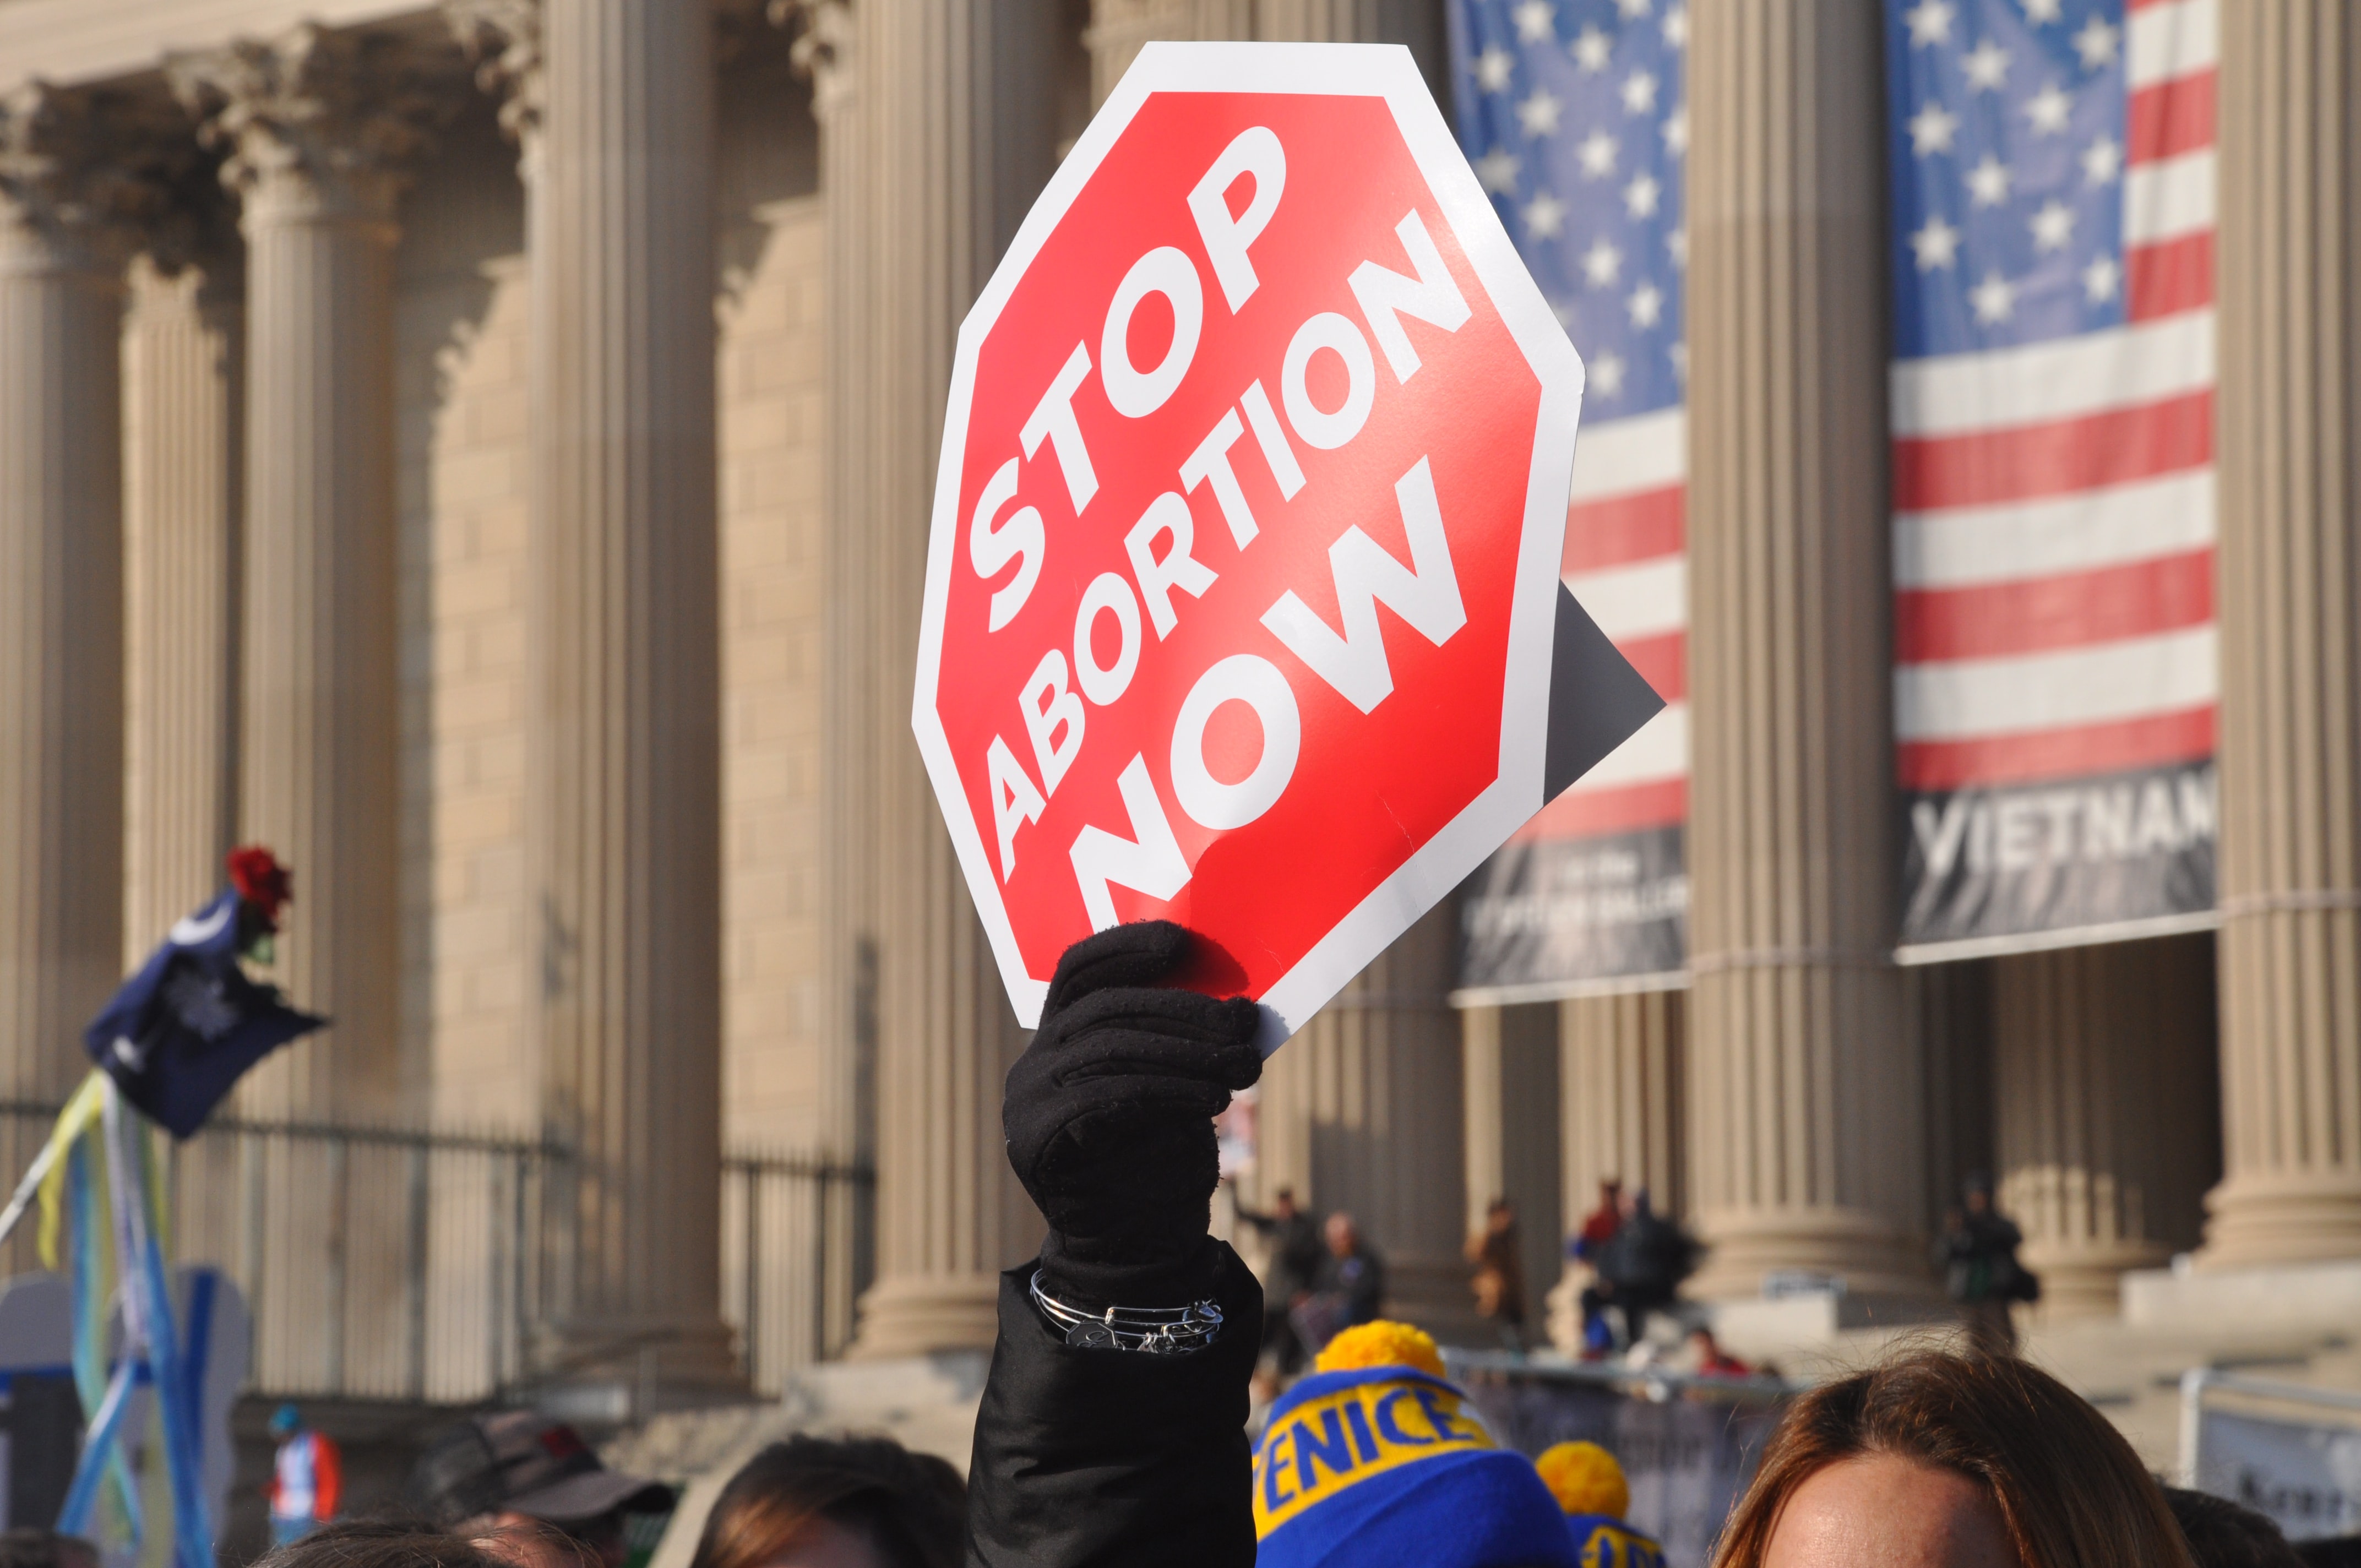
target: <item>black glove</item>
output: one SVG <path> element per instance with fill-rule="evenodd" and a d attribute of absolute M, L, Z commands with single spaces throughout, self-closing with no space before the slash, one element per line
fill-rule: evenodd
<path fill-rule="evenodd" d="M 1007 1078 L 1003 1117 L 1012 1167 L 1050 1226 L 1041 1255 L 1045 1289 L 1076 1305 L 1149 1308 L 1182 1305 L 1208 1288 L 1213 1255 L 1206 1232 L 1219 1160 L 1212 1118 L 1260 1075 L 1257 1004 L 1243 998 L 1219 1000 L 1192 991 L 1152 988 L 1185 962 L 1193 941 L 1187 930 L 1167 921 L 1115 927 L 1077 943 L 1063 955 L 1049 986 L 1038 1033 Z"/>

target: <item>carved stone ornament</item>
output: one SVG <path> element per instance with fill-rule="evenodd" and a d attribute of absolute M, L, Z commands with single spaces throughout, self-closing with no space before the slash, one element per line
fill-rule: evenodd
<path fill-rule="evenodd" d="M 541 126 L 546 100 L 544 70 L 542 0 L 444 0 L 443 10 L 446 22 L 474 67 L 477 85 L 501 99 L 498 118 L 505 134 L 529 152 Z"/>
<path fill-rule="evenodd" d="M 814 113 L 824 114 L 851 91 L 851 58 L 853 30 L 852 0 L 766 0 L 766 15 L 773 25 L 794 32 L 790 56 L 796 70 L 814 82 Z"/>
<path fill-rule="evenodd" d="M 123 105 L 88 91 L 63 89 L 35 78 L 0 93 L 0 221 L 58 243 L 78 243 L 104 250 L 130 241 L 137 227 L 164 210 L 168 196 L 159 166 L 159 147 L 139 139 L 136 116 L 123 113 Z"/>
<path fill-rule="evenodd" d="M 226 152 L 221 180 L 247 200 L 307 195 L 318 204 L 389 211 L 407 164 L 428 148 L 430 128 L 448 109 L 422 75 L 407 67 L 392 42 L 335 33 L 306 22 L 270 40 L 242 39 L 225 47 L 169 57 L 165 69 L 176 97 L 202 121 L 201 137 Z"/>

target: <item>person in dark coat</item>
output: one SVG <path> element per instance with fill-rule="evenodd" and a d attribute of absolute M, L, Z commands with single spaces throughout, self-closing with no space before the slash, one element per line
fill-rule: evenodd
<path fill-rule="evenodd" d="M 1642 1188 L 1625 1194 L 1622 1222 L 1596 1256 L 1597 1300 L 1585 1300 L 1586 1315 L 1601 1302 L 1620 1307 L 1625 1321 L 1627 1343 L 1635 1345 L 1644 1341 L 1649 1316 L 1671 1310 L 1680 1287 L 1696 1267 L 1697 1245 L 1678 1224 L 1654 1212 L 1648 1193 Z"/>
<path fill-rule="evenodd" d="M 2017 1342 L 2011 1304 L 2039 1299 L 2038 1280 L 2016 1258 L 2023 1241 L 2021 1230 L 1994 1207 L 1990 1178 L 1977 1172 L 1963 1182 L 1961 1206 L 1949 1212 L 1940 1246 L 1948 1292 L 1960 1306 L 1971 1343 L 1989 1354 L 2013 1354 Z"/>
<path fill-rule="evenodd" d="M 1256 1004 L 1159 985 L 1184 967 L 1192 938 L 1178 925 L 1149 922 L 1110 927 L 1068 949 L 1051 980 L 1038 1032 L 1008 1077 L 1003 1117 L 1012 1167 L 1049 1226 L 1038 1257 L 1002 1275 L 997 1340 L 979 1412 L 969 1482 L 968 1563 L 981 1568 L 1251 1568 L 1257 1551 L 1246 1418 L 1264 1305 L 1258 1284 L 1228 1245 L 1206 1234 L 1219 1165 L 1212 1117 L 1261 1072 Z"/>
<path fill-rule="evenodd" d="M 1274 1194 L 1272 1211 L 1259 1213 L 1240 1206 L 1236 1217 L 1270 1239 L 1274 1250 L 1266 1291 L 1262 1349 L 1281 1376 L 1293 1374 L 1308 1354 L 1290 1325 L 1290 1311 L 1310 1293 L 1326 1253 L 1321 1220 L 1299 1208 L 1291 1190 L 1283 1186 Z"/>

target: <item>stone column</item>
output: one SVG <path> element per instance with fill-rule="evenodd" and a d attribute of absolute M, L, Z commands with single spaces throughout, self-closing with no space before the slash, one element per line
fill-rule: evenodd
<path fill-rule="evenodd" d="M 1461 1253 L 1469 1195 L 1464 1190 L 1463 1076 L 1456 1019 L 1446 999 L 1455 948 L 1456 903 L 1447 900 L 1380 956 L 1267 1062 L 1259 1107 L 1258 1188 L 1265 1192 L 1288 1185 L 1312 1209 L 1350 1212 L 1388 1266 L 1389 1313 L 1417 1323 L 1452 1343 L 1471 1343 L 1479 1332 Z"/>
<path fill-rule="evenodd" d="M 2219 1168 L 2213 1062 L 2214 1006 L 2212 938 L 2200 935 L 2004 957 L 1993 962 L 1995 1125 L 2000 1206 L 2026 1233 L 2022 1260 L 2043 1278 L 2043 1310 L 2049 1316 L 2113 1316 L 2119 1309 L 2118 1281 L 2128 1269 L 2157 1266 L 2198 1240 L 2202 1196 Z"/>
<path fill-rule="evenodd" d="M 1692 1288 L 1705 1297 L 1749 1297 L 1772 1268 L 1802 1267 L 1840 1274 L 1856 1292 L 1923 1288 L 1916 1156 L 1923 1088 L 1900 980 L 1885 959 L 1894 920 L 1885 444 L 1883 123 L 1880 6 L 1872 0 L 1699 0 L 1692 25 L 1689 228 L 1691 699 L 1693 707 L 1690 1199 L 1712 1256 Z"/>
<path fill-rule="evenodd" d="M 1687 993 L 1671 991 L 1566 999 L 1557 1005 L 1562 1201 L 1562 1227 L 1571 1234 L 1598 1205 L 1600 1181 L 1617 1179 L 1628 1189 L 1646 1189 L 1657 1212 L 1675 1217 L 1686 1214 L 1686 1107 L 1683 1079 Z M 1579 1349 L 1579 1317 L 1576 1294 L 1589 1279 L 1588 1266 L 1565 1259 L 1561 1249 L 1550 1299 L 1551 1337 L 1569 1353 Z"/>
<path fill-rule="evenodd" d="M 835 496 L 862 511 L 836 518 L 834 530 L 867 533 L 860 557 L 845 564 L 867 590 L 859 616 L 872 661 L 856 675 L 871 712 L 862 729 L 872 748 L 850 784 L 866 796 L 877 938 L 878 1280 L 863 1299 L 857 1354 L 871 1357 L 989 1345 L 994 1337 L 996 1274 L 1037 1247 L 1040 1224 L 1008 1169 L 999 1116 L 1003 1080 L 1023 1041 L 928 787 L 908 726 L 932 486 L 957 325 L 1054 165 L 1054 105 L 1037 84 L 1053 52 L 1060 12 L 1052 0 L 853 0 L 849 50 L 863 183 L 830 196 L 865 210 L 859 233 L 832 239 L 832 257 L 862 270 L 862 292 L 837 307 L 854 338 L 838 349 L 868 356 L 853 394 L 864 400 L 857 452 L 836 451 L 860 469 Z M 851 173 L 825 151 L 829 178 Z"/>
<path fill-rule="evenodd" d="M 639 1344 L 653 1343 L 661 1397 L 668 1400 L 735 1379 L 729 1332 L 719 1315 L 720 966 L 719 613 L 713 219 L 713 38 L 705 9 L 651 0 L 597 0 L 540 7 L 512 0 L 468 0 L 445 8 L 488 83 L 507 89 L 502 121 L 522 145 L 533 302 L 529 342 L 533 486 L 528 878 L 540 926 L 542 986 L 534 1012 L 547 1129 L 574 1151 L 572 1190 L 555 1240 L 571 1254 L 546 1354 L 573 1364 L 636 1371 Z"/>
<path fill-rule="evenodd" d="M 1248 40 L 1254 38 L 1255 0 L 1093 0 L 1084 41 L 1092 59 L 1092 104 L 1102 104 L 1147 42 Z"/>
<path fill-rule="evenodd" d="M 225 883 L 224 858 L 236 832 L 243 440 L 244 273 L 233 242 L 168 268 L 150 255 L 134 263 L 123 341 L 127 708 L 124 960 L 139 963 L 176 921 L 218 892 Z"/>
<path fill-rule="evenodd" d="M 118 338 L 123 255 L 109 231 L 107 124 L 89 99 L 34 82 L 0 95 L 0 1093 L 22 1099 L 59 1098 L 84 1072 L 79 1032 L 121 977 L 123 689 Z"/>
<path fill-rule="evenodd" d="M 1392 42 L 1409 46 L 1430 82 L 1439 83 L 1443 50 L 1440 8 L 1429 0 L 1093 0 L 1084 42 L 1092 58 L 1092 103 L 1101 104 L 1148 41 L 1224 40 Z"/>
<path fill-rule="evenodd" d="M 2221 697 L 2221 1048 L 2226 1179 L 2211 1197 L 2206 1267 L 2361 1258 L 2361 543 L 2354 523 L 2361 486 L 2361 238 L 2350 191 L 2361 172 L 2361 16 L 2334 0 L 2234 0 L 2221 16 L 2218 416 Z"/>
<path fill-rule="evenodd" d="M 876 691 L 877 648 L 870 617 L 875 597 L 873 531 L 865 525 L 875 393 L 869 332 L 875 214 L 871 191 L 872 143 L 861 90 L 854 15 L 849 0 L 771 0 L 771 19 L 794 30 L 793 61 L 813 84 L 812 110 L 819 127 L 820 190 L 828 203 L 825 261 L 827 456 L 823 467 L 824 514 L 830 521 L 823 544 L 822 832 L 824 986 L 820 1000 L 822 1136 L 832 1157 L 874 1169 L 877 1158 L 878 931 L 873 870 L 877 845 L 871 767 L 884 705 Z M 856 1331 L 857 1299 L 875 1274 L 876 1230 L 874 1195 L 845 1184 L 831 1191 L 829 1299 L 825 1307 L 828 1343 L 843 1344 Z"/>
<path fill-rule="evenodd" d="M 1541 1330 L 1544 1294 L 1557 1279 L 1562 1245 L 1559 1010 L 1553 1004 L 1468 1007 L 1460 1013 L 1465 1123 L 1465 1229 L 1471 1234 L 1482 1227 L 1492 1197 L 1507 1196 L 1515 1206 L 1523 1277 L 1525 1321 L 1529 1343 Z"/>
<path fill-rule="evenodd" d="M 246 41 L 169 62 L 176 91 L 230 153 L 222 177 L 241 200 L 248 284 L 238 839 L 269 846 L 294 871 L 294 902 L 283 918 L 273 977 L 299 1005 L 331 1015 L 333 1027 L 263 1061 L 240 1087 L 249 1113 L 314 1119 L 388 1116 L 399 1111 L 399 733 L 395 598 L 392 253 L 401 164 L 421 143 L 407 93 L 390 64 L 352 38 L 304 25 L 269 41 Z"/>

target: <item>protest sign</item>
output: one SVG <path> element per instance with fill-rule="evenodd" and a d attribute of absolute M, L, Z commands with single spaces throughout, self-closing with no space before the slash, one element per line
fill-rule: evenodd
<path fill-rule="evenodd" d="M 1378 46 L 1148 45 L 1051 181 L 960 333 L 934 508 L 912 722 L 952 839 L 1020 1020 L 1032 1025 L 1060 952 L 1084 935 L 1130 918 L 1170 917 L 1204 938 L 1190 984 L 1260 1000 L 1271 1049 L 1540 807 L 1547 793 L 1630 734 L 1656 701 L 1557 586 L 1582 370 L 1404 50 Z"/>

